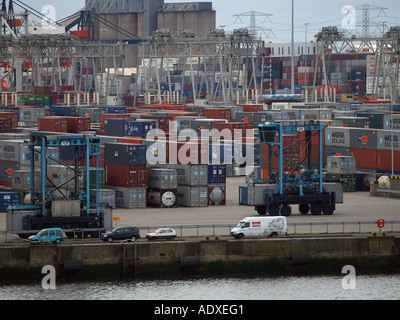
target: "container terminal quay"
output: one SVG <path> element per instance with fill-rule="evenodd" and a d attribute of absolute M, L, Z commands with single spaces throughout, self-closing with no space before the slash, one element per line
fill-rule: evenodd
<path fill-rule="evenodd" d="M 398 270 L 400 254 L 400 164 L 399 49 L 400 27 L 392 26 L 379 36 L 349 37 L 336 26 L 323 26 L 310 43 L 279 45 L 263 42 L 250 29 L 242 28 L 229 32 L 216 28 L 216 14 L 210 2 L 165 3 L 161 0 L 105 9 L 109 0 L 86 1 L 85 8 L 70 16 L 45 26 L 31 20 L 38 12 L 21 1 L 2 0 L 0 51 L 0 280 L 31 278 L 45 265 L 53 265 L 62 273 L 85 277 L 113 274 L 145 276 L 283 271 L 328 271 L 349 264 L 364 270 Z M 263 237 L 256 232 L 267 218 L 282 217 L 287 223 L 287 236 L 268 231 Z M 105 242 L 100 236 L 118 227 L 121 234 L 138 227 L 141 237 Z M 30 237 L 44 230 L 49 238 L 56 227 L 62 234 L 61 243 L 35 243 Z M 149 241 L 145 235 L 159 228 L 174 228 L 177 238 Z M 251 231 L 232 237 L 231 230 L 240 223 Z M 14 13 L 17 6 L 24 9 L 23 13 Z"/>

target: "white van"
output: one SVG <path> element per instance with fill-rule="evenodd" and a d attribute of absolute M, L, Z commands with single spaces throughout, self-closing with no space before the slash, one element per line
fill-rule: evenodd
<path fill-rule="evenodd" d="M 276 237 L 279 235 L 287 235 L 287 222 L 286 217 L 280 216 L 274 217 L 248 217 L 243 219 L 236 227 L 231 230 L 231 235 L 238 239 L 245 237 Z"/>

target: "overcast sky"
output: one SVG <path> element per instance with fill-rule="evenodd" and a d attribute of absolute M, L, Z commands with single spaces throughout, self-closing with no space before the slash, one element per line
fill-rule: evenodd
<path fill-rule="evenodd" d="M 305 38 L 305 22 L 310 23 L 307 28 L 309 41 L 322 27 L 334 25 L 341 28 L 343 20 L 350 21 L 342 11 L 343 7 L 347 6 L 360 7 L 367 3 L 372 6 L 386 8 L 388 10 L 370 9 L 370 33 L 382 33 L 382 26 L 388 27 L 400 25 L 400 0 L 392 0 L 350 0 L 295 0 L 295 41 L 303 42 Z M 246 14 L 252 11 L 257 12 L 256 19 L 257 28 L 266 30 L 260 33 L 264 40 L 278 43 L 291 41 L 291 8 L 292 0 L 215 0 L 211 2 L 217 14 L 217 29 L 221 26 L 227 31 L 250 26 L 250 16 L 243 15 L 238 18 L 234 15 Z M 53 5 L 56 9 L 57 20 L 72 14 L 84 7 L 85 0 L 21 0 L 40 12 L 45 5 Z M 362 16 L 363 10 L 355 10 L 355 21 L 358 26 L 356 34 L 361 34 Z M 14 5 L 15 12 L 22 10 L 16 4 L 17 0 Z M 183 0 L 165 1 L 166 2 L 192 2 Z M 272 15 L 267 18 L 266 14 Z"/>

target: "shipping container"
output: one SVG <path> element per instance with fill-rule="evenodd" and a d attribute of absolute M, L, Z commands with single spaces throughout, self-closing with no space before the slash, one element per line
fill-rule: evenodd
<path fill-rule="evenodd" d="M 344 127 L 365 128 L 370 128 L 370 118 L 368 117 L 335 117 L 335 120 L 343 121 L 343 123 Z"/>
<path fill-rule="evenodd" d="M 369 170 L 377 170 L 377 152 L 376 148 L 372 149 L 368 149 L 350 148 L 350 155 L 356 158 L 357 165 L 357 169 L 358 171 Z"/>
<path fill-rule="evenodd" d="M 115 203 L 116 207 L 130 209 L 138 209 L 147 207 L 147 187 L 122 187 L 109 185 L 105 185 L 107 189 L 111 189 L 115 191 Z"/>
<path fill-rule="evenodd" d="M 355 174 L 357 168 L 356 163 L 356 159 L 355 157 L 347 156 L 328 156 L 327 159 L 327 173 L 330 174 Z"/>
<path fill-rule="evenodd" d="M 227 172 L 227 165 L 223 164 L 211 164 L 209 165 L 208 166 L 208 177 L 207 181 L 209 185 L 212 184 L 225 184 L 226 182 Z"/>
<path fill-rule="evenodd" d="M 174 164 L 170 164 L 166 166 L 168 168 L 176 170 L 177 175 L 177 179 L 178 185 L 187 186 L 207 186 L 208 182 L 208 164 L 190 165 Z"/>
<path fill-rule="evenodd" d="M 208 187 L 200 187 L 182 186 L 178 186 L 177 193 L 177 205 L 187 207 L 208 207 Z"/>
<path fill-rule="evenodd" d="M 43 118 L 39 118 L 38 121 L 38 129 L 39 131 L 58 132 L 67 132 L 67 121 L 65 118 L 61 117 L 47 117 Z"/>
<path fill-rule="evenodd" d="M 154 169 L 154 168 L 149 170 L 148 175 L 148 185 L 150 188 L 157 189 L 176 189 L 178 186 L 178 179 L 177 170 L 173 169 Z"/>
<path fill-rule="evenodd" d="M 138 119 L 136 120 L 114 119 L 108 119 L 104 121 L 104 131 L 105 135 L 118 136 L 127 136 L 146 137 L 149 131 L 156 129 L 156 122 L 152 120 L 142 120 Z"/>
<path fill-rule="evenodd" d="M 332 127 L 329 127 L 325 128 L 325 146 L 345 147 L 348 148 L 350 147 L 350 128 Z"/>
<path fill-rule="evenodd" d="M 12 126 L 12 119 L 6 119 L 0 118 L 0 132 L 3 133 L 11 132 L 13 127 Z"/>
<path fill-rule="evenodd" d="M 77 110 L 75 106 L 64 106 L 52 105 L 50 108 L 50 112 L 51 116 L 56 116 L 54 117 L 61 116 L 72 117 L 77 116 Z"/>
<path fill-rule="evenodd" d="M 139 144 L 114 143 L 106 143 L 105 146 L 105 159 L 104 157 L 105 164 L 119 165 L 128 166 L 146 166 L 146 146 Z"/>
<path fill-rule="evenodd" d="M 18 127 L 18 113 L 14 112 L 0 112 L 0 119 L 7 119 L 11 120 L 11 127 Z"/>
<path fill-rule="evenodd" d="M 11 186 L 14 191 L 26 192 L 30 192 L 31 190 L 31 174 L 30 170 L 13 170 L 11 177 L 12 179 Z M 40 191 L 41 189 L 40 171 L 35 171 L 34 178 L 34 191 Z"/>
<path fill-rule="evenodd" d="M 144 187 L 148 185 L 148 169 L 144 166 L 126 166 L 105 164 L 105 185 L 112 185 L 126 187 Z"/>
<path fill-rule="evenodd" d="M 199 136 L 203 131 L 207 130 L 211 131 L 215 123 L 223 123 L 227 121 L 222 119 L 221 120 L 217 119 L 193 119 L 191 122 L 191 129 Z"/>
<path fill-rule="evenodd" d="M 0 191 L 0 212 L 7 212 L 7 210 L 9 206 L 21 205 L 22 204 L 22 200 L 21 193 L 19 192 L 4 191 Z"/>
<path fill-rule="evenodd" d="M 383 129 L 387 129 L 400 130 L 400 114 L 396 114 L 390 115 L 392 114 L 386 114 L 384 117 L 384 125 Z"/>
<path fill-rule="evenodd" d="M 229 123 L 231 120 L 231 110 L 227 108 L 204 108 L 202 111 L 202 116 L 203 116 L 209 119 L 224 119 L 228 121 Z"/>
<path fill-rule="evenodd" d="M 12 175 L 13 171 L 21 169 L 21 165 L 17 162 L 12 162 L 8 161 L 0 160 L 0 186 L 11 187 L 12 181 Z"/>
<path fill-rule="evenodd" d="M 116 206 L 115 195 L 116 191 L 112 189 L 90 189 L 90 201 L 92 205 L 96 205 L 97 203 L 100 205 L 106 205 L 114 209 L 116 208 Z"/>
<path fill-rule="evenodd" d="M 131 117 L 131 115 L 129 114 L 109 114 L 104 113 L 100 114 L 100 129 L 103 130 L 104 130 L 104 124 L 107 119 L 130 119 Z"/>
<path fill-rule="evenodd" d="M 392 167 L 394 172 L 399 172 L 400 170 L 400 151 L 394 151 L 393 154 L 393 164 L 392 161 L 392 151 L 388 150 L 377 150 L 377 171 L 382 171 L 384 170 L 391 173 L 392 171 Z"/>
<path fill-rule="evenodd" d="M 90 118 L 76 117 L 65 117 L 65 118 L 67 122 L 67 132 L 70 133 L 77 133 L 81 132 L 90 131 L 91 127 L 91 125 Z"/>
<path fill-rule="evenodd" d="M 80 117 L 89 118 L 91 123 L 99 123 L 100 121 L 101 111 L 99 108 L 95 108 L 83 107 L 81 108 L 79 108 L 78 115 Z"/>
<path fill-rule="evenodd" d="M 351 128 L 350 133 L 350 146 L 351 148 L 362 149 L 367 149 L 376 150 L 377 146 L 377 130 L 375 129 L 352 128 Z"/>
<path fill-rule="evenodd" d="M 400 151 L 400 131 L 384 130 L 377 130 L 377 149 L 380 150 L 387 150 Z"/>
<path fill-rule="evenodd" d="M 57 187 L 67 190 L 73 190 L 75 187 L 75 179 L 78 178 L 78 185 L 79 189 L 84 188 L 84 180 L 82 172 L 78 174 L 77 172 L 73 170 L 73 167 L 69 168 L 65 166 L 61 165 L 48 165 L 46 172 L 46 186 L 54 188 Z"/>
<path fill-rule="evenodd" d="M 339 181 L 343 188 L 343 192 L 356 192 L 357 190 L 356 174 L 336 174 L 330 173 L 332 174 L 327 174 L 327 179 L 332 180 L 334 180 Z"/>

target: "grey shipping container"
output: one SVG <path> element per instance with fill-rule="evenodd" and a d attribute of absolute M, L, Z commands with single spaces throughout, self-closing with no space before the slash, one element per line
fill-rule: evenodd
<path fill-rule="evenodd" d="M 352 156 L 328 156 L 327 159 L 327 173 L 330 174 L 332 173 L 337 174 L 355 174 L 356 172 L 356 158 Z"/>
<path fill-rule="evenodd" d="M 31 174 L 30 170 L 13 170 L 11 177 L 12 179 L 11 186 L 13 190 L 25 192 L 30 192 L 31 188 Z M 40 191 L 41 182 L 40 180 L 41 174 L 40 176 L 40 171 L 35 171 L 34 180 L 34 191 Z"/>
<path fill-rule="evenodd" d="M 100 116 L 104 111 L 103 109 L 95 108 L 79 108 L 79 117 L 80 117 L 90 118 L 91 123 L 99 123 L 100 121 Z"/>
<path fill-rule="evenodd" d="M 100 204 L 104 204 L 108 205 L 114 209 L 116 208 L 115 195 L 116 191 L 112 189 L 101 189 L 95 190 L 97 189 L 91 189 L 90 192 L 90 201 L 92 205 L 95 205 L 97 200 L 96 199 L 96 195 L 98 198 L 98 203 Z"/>
<path fill-rule="evenodd" d="M 177 193 L 177 205 L 187 207 L 208 207 L 208 187 L 198 187 L 182 186 L 178 186 Z"/>
<path fill-rule="evenodd" d="M 110 189 L 115 190 L 115 203 L 116 207 L 132 209 L 142 208 L 146 208 L 146 197 L 147 191 L 146 187 L 135 187 L 129 188 L 116 186 L 106 185 L 106 189 Z"/>
<path fill-rule="evenodd" d="M 378 130 L 374 129 L 373 129 L 351 128 L 350 135 L 350 147 L 352 148 L 363 149 L 372 149 L 372 150 L 376 149 L 377 145 L 377 131 Z"/>
<path fill-rule="evenodd" d="M 33 126 L 37 126 L 39 118 L 44 117 L 46 116 L 46 112 L 44 108 L 21 108 L 19 112 L 19 121 L 21 122 L 25 122 L 25 124 L 29 124 Z"/>
<path fill-rule="evenodd" d="M 15 170 L 20 170 L 21 167 L 19 163 L 15 162 L 4 161 L 0 161 L 0 181 L 10 183 L 11 186 L 12 178 L 12 172 Z"/>
<path fill-rule="evenodd" d="M 278 193 L 279 192 L 279 188 L 277 184 L 267 184 L 263 185 L 249 185 L 247 191 L 248 191 L 248 195 L 247 197 L 248 201 L 248 205 L 256 206 L 265 205 L 265 193 L 272 194 Z"/>
<path fill-rule="evenodd" d="M 348 149 L 350 146 L 350 128 L 332 127 L 329 127 L 325 128 L 325 146 L 347 147 Z"/>
<path fill-rule="evenodd" d="M 327 157 L 332 156 L 350 156 L 350 148 L 345 147 L 325 146 L 324 151 L 324 156 L 323 161 L 326 165 Z"/>
<path fill-rule="evenodd" d="M 365 128 L 369 128 L 370 126 L 370 118 L 368 117 L 336 117 L 335 120 L 339 120 L 344 122 L 343 123 L 346 127 Z"/>
<path fill-rule="evenodd" d="M 323 183 L 323 188 L 326 192 L 330 193 L 331 192 L 335 192 L 335 195 L 336 203 L 341 204 L 343 203 L 343 185 L 340 183 Z"/>
<path fill-rule="evenodd" d="M 0 161 L 16 162 L 20 162 L 21 146 L 24 142 L 24 140 L 1 140 L 0 143 Z"/>
<path fill-rule="evenodd" d="M 390 115 L 392 114 L 386 114 L 388 115 L 384 115 L 383 125 L 383 129 L 387 129 L 400 130 L 400 114 L 396 114 Z"/>
<path fill-rule="evenodd" d="M 58 187 L 65 189 L 70 190 L 75 188 L 75 181 L 74 177 L 78 175 L 77 180 L 78 178 L 78 186 L 80 189 L 84 188 L 84 183 L 83 174 L 78 174 L 73 170 L 61 165 L 48 165 L 47 168 L 47 175 L 48 181 L 46 178 L 46 186 L 50 187 L 54 187 L 53 184 Z"/>
<path fill-rule="evenodd" d="M 257 180 L 262 179 L 262 171 L 260 166 L 253 166 L 251 167 L 247 167 L 246 182 L 248 182 L 251 180 Z"/>
<path fill-rule="evenodd" d="M 150 169 L 148 175 L 148 185 L 150 188 L 161 189 L 173 189 L 177 188 L 178 185 L 177 172 L 175 169 Z"/>
<path fill-rule="evenodd" d="M 9 232 L 18 232 L 22 231 L 27 230 L 27 226 L 26 222 L 28 217 L 36 217 L 38 212 L 34 211 L 11 211 L 6 213 L 6 231 Z"/>
<path fill-rule="evenodd" d="M 396 151 L 400 151 L 400 131 L 384 130 L 378 130 L 377 133 L 377 149 L 380 150 L 392 150 Z"/>
<path fill-rule="evenodd" d="M 188 165 L 170 164 L 166 166 L 168 168 L 176 170 L 177 176 L 177 181 L 178 185 L 191 186 L 207 186 L 208 182 L 208 165 Z"/>

